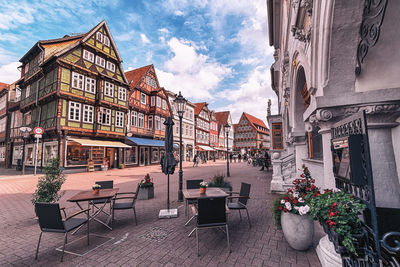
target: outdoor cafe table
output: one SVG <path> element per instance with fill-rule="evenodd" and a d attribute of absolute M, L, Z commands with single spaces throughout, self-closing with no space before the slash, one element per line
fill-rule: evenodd
<path fill-rule="evenodd" d="M 118 191 L 118 188 L 115 188 L 111 189 L 100 189 L 98 194 L 94 194 L 92 190 L 82 191 L 70 198 L 66 201 L 73 202 L 75 202 L 80 209 L 83 210 L 82 206 L 78 203 L 80 202 L 87 201 L 88 203 L 88 209 L 91 201 L 98 200 L 104 200 L 104 203 L 100 203 L 98 208 L 97 211 L 93 212 L 90 216 L 89 220 L 94 220 L 102 224 L 111 230 L 113 229 L 108 225 L 108 224 L 111 218 L 111 214 L 103 210 L 107 203 L 109 203 L 114 196 L 115 196 Z M 102 221 L 96 218 L 101 212 L 102 212 L 108 215 L 107 221 L 105 222 Z M 79 230 L 79 228 L 74 232 L 74 233 Z"/>

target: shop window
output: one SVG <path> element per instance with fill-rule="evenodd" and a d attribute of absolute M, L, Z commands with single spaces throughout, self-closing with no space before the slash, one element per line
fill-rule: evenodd
<path fill-rule="evenodd" d="M 157 148 L 152 148 L 152 163 L 159 162 L 159 149 Z"/>
<path fill-rule="evenodd" d="M 100 106 L 99 115 L 99 120 L 98 122 L 103 125 L 110 125 L 111 123 L 111 111 L 112 110 L 101 107 Z"/>
<path fill-rule="evenodd" d="M 104 95 L 106 96 L 113 97 L 114 95 L 114 84 L 113 84 L 109 82 L 105 81 L 104 86 Z"/>
<path fill-rule="evenodd" d="M 0 162 L 4 162 L 5 160 L 5 153 L 6 149 L 5 146 L 1 146 L 3 147 L 0 147 Z"/>
<path fill-rule="evenodd" d="M 14 165 L 18 165 L 17 164 L 18 159 L 22 159 L 23 150 L 23 146 L 15 146 L 13 152 L 12 164 Z"/>
<path fill-rule="evenodd" d="M 90 157 L 90 148 L 92 147 L 77 145 L 71 144 L 67 144 L 67 153 L 66 160 L 67 166 L 80 165 L 87 165 L 88 161 Z"/>
<path fill-rule="evenodd" d="M 140 128 L 144 128 L 144 115 L 143 113 L 139 113 L 138 116 L 138 127 Z"/>
<path fill-rule="evenodd" d="M 136 111 L 132 111 L 131 124 L 131 126 L 137 127 L 137 113 Z"/>
<path fill-rule="evenodd" d="M 94 113 L 94 107 L 89 105 L 84 105 L 83 108 L 83 122 L 88 123 L 93 123 Z"/>
<path fill-rule="evenodd" d="M 118 87 L 118 99 L 124 101 L 126 101 L 126 89 L 122 87 Z"/>
<path fill-rule="evenodd" d="M 116 114 L 116 119 L 115 126 L 118 127 L 123 127 L 124 121 L 124 113 L 119 111 L 117 111 Z"/>
<path fill-rule="evenodd" d="M 137 164 L 137 148 L 138 147 L 134 146 L 130 148 L 125 150 L 125 163 L 128 164 Z"/>
<path fill-rule="evenodd" d="M 94 55 L 93 53 L 88 51 L 84 49 L 83 52 L 83 58 L 93 63 L 94 63 Z"/>
<path fill-rule="evenodd" d="M 85 91 L 92 93 L 95 93 L 96 91 L 96 80 L 92 78 L 88 77 L 86 77 Z"/>
<path fill-rule="evenodd" d="M 78 89 L 83 90 L 84 88 L 84 75 L 74 72 L 72 72 L 72 87 Z"/>
<path fill-rule="evenodd" d="M 72 121 L 80 121 L 81 119 L 81 103 L 74 102 L 70 101 L 69 104 L 69 114 L 68 119 Z"/>
<path fill-rule="evenodd" d="M 45 143 L 44 146 L 44 165 L 48 165 L 47 164 L 50 160 L 58 157 L 58 143 L 56 142 L 51 142 L 49 143 Z"/>
<path fill-rule="evenodd" d="M 312 132 L 308 132 L 306 135 L 306 138 L 308 146 L 309 158 L 312 159 L 319 160 L 323 160 L 323 151 L 322 140 L 322 136 L 319 132 L 320 128 L 316 126 L 315 125 Z"/>

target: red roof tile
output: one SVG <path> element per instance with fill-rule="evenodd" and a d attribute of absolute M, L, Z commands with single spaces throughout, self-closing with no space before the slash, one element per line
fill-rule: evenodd
<path fill-rule="evenodd" d="M 140 68 L 125 72 L 125 75 L 131 88 L 134 88 L 140 82 L 142 78 L 147 72 L 152 65 L 148 65 Z M 130 83 L 131 82 L 132 80 L 132 83 Z"/>
<path fill-rule="evenodd" d="M 255 126 L 260 126 L 266 129 L 266 131 L 262 131 L 260 130 L 256 127 L 258 132 L 259 131 L 264 132 L 269 134 L 268 128 L 267 127 L 263 121 L 262 120 L 255 117 L 245 112 L 242 113 L 246 116 L 246 117 L 250 123 L 251 123 Z"/>
<path fill-rule="evenodd" d="M 200 103 L 194 103 L 195 105 L 195 115 L 199 115 L 199 114 L 203 108 L 206 104 L 206 102 L 202 102 Z"/>
<path fill-rule="evenodd" d="M 219 124 L 225 125 L 226 124 L 229 117 L 230 112 L 228 111 L 223 111 L 221 112 L 217 112 L 215 113 L 216 119 L 217 120 Z"/>
<path fill-rule="evenodd" d="M 9 86 L 9 84 L 1 82 L 0 83 L 0 91 L 1 91 Z"/>

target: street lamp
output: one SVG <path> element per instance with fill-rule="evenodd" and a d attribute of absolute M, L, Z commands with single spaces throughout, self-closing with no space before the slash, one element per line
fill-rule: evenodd
<path fill-rule="evenodd" d="M 183 176 L 182 163 L 183 155 L 182 134 L 182 124 L 183 114 L 184 114 L 187 101 L 181 94 L 180 90 L 177 96 L 175 95 L 174 103 L 179 117 L 179 125 L 180 129 L 179 133 L 180 149 L 179 153 L 180 157 L 179 164 L 179 184 L 178 197 L 178 201 L 181 202 L 183 201 L 183 195 L 182 191 L 183 181 Z"/>
<path fill-rule="evenodd" d="M 30 131 L 31 133 L 32 129 L 28 127 L 20 127 L 20 131 L 22 132 L 23 136 L 23 142 L 24 140 L 23 147 L 22 164 L 22 173 L 24 176 L 25 172 L 25 152 L 26 140 L 30 135 Z"/>
<path fill-rule="evenodd" d="M 230 129 L 231 126 L 227 123 L 224 125 L 224 129 L 226 133 L 226 144 L 227 148 L 226 152 L 227 168 L 227 177 L 231 176 L 230 175 L 229 170 L 229 164 L 228 153 L 229 155 L 228 148 L 228 137 Z"/>

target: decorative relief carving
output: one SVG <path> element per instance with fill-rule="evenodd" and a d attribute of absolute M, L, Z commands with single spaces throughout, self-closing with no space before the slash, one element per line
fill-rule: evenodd
<path fill-rule="evenodd" d="M 365 0 L 362 21 L 360 28 L 360 34 L 361 40 L 358 45 L 357 52 L 357 63 L 355 71 L 356 76 L 361 74 L 361 66 L 370 48 L 374 46 L 377 42 L 379 38 L 381 25 L 382 25 L 388 1 L 389 0 L 378 0 L 380 1 L 372 0 Z"/>
<path fill-rule="evenodd" d="M 296 20 L 295 25 L 292 26 L 291 30 L 295 39 L 298 39 L 299 41 L 308 43 L 310 41 L 311 37 L 312 26 L 311 23 L 311 19 L 313 4 L 313 0 L 301 0 L 299 1 L 294 1 L 293 0 L 292 5 L 295 9 L 294 13 L 296 13 Z"/>

